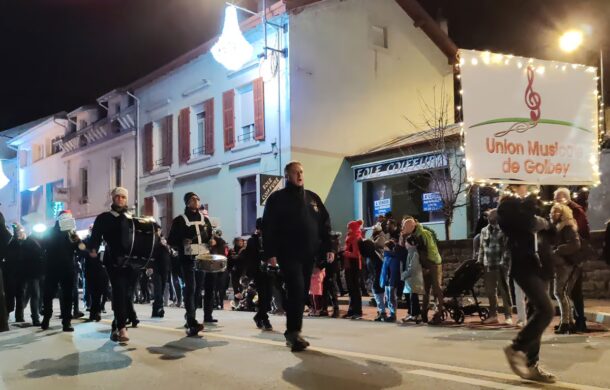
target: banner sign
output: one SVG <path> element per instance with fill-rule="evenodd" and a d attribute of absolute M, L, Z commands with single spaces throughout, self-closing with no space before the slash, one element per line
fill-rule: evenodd
<path fill-rule="evenodd" d="M 435 193 L 422 193 L 423 207 L 423 211 L 426 212 L 436 211 L 442 209 L 443 205 L 443 201 L 440 193 L 435 192 Z"/>
<path fill-rule="evenodd" d="M 282 188 L 283 176 L 278 176 L 261 174 L 259 178 L 259 185 L 260 203 L 261 207 L 265 205 L 266 201 L 272 193 Z"/>
<path fill-rule="evenodd" d="M 515 182 L 522 183 L 560 185 L 594 184 L 599 182 L 597 68 L 593 67 L 468 50 L 460 50 L 460 74 L 465 137 L 467 173 L 469 181 Z"/>
<path fill-rule="evenodd" d="M 359 181 L 390 176 L 426 170 L 442 168 L 448 166 L 448 161 L 446 155 L 439 153 L 434 154 L 420 155 L 406 157 L 364 166 L 360 166 L 354 167 L 355 180 Z"/>

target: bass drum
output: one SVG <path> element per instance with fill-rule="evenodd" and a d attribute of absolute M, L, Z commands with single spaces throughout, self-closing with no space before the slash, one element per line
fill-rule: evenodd
<path fill-rule="evenodd" d="M 130 231 L 131 237 L 131 246 L 128 263 L 135 268 L 149 268 L 152 261 L 152 257 L 154 249 L 157 244 L 157 238 L 155 234 L 155 226 L 153 222 L 147 219 L 137 218 L 131 218 L 132 224 Z"/>
<path fill-rule="evenodd" d="M 225 272 L 227 268 L 227 257 L 221 255 L 213 254 L 204 254 L 198 255 L 195 259 L 195 269 L 199 271 L 203 271 L 211 273 L 216 273 Z"/>

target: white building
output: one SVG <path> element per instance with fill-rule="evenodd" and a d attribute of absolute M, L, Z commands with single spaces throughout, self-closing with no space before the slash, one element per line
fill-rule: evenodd
<path fill-rule="evenodd" d="M 35 121 L 33 126 L 29 126 L 21 133 L 8 141 L 8 145 L 17 150 L 19 194 L 19 212 L 21 223 L 30 228 L 37 224 L 51 225 L 57 215 L 64 207 L 64 203 L 55 201 L 54 196 L 55 189 L 63 187 L 65 182 L 65 173 L 61 159 L 61 139 L 65 132 L 68 122 L 65 118 L 65 113 L 62 112 L 45 118 L 40 121 Z"/>
<path fill-rule="evenodd" d="M 141 198 L 145 198 L 143 213 L 158 216 L 164 223 L 183 209 L 182 195 L 188 191 L 198 192 L 212 217 L 218 217 L 228 238 L 251 233 L 255 217 L 261 215 L 261 175 L 281 175 L 284 164 L 293 159 L 304 162 L 307 187 L 320 195 L 330 211 L 335 230 L 343 230 L 348 220 L 367 216 L 367 181 L 355 180 L 352 166 L 361 164 L 357 155 L 375 165 L 366 152 L 384 142 L 425 128 L 413 129 L 405 118 L 421 123 L 421 101 L 431 102 L 444 85 L 450 113 L 453 118 L 453 72 L 448 57 L 456 46 L 415 1 L 407 0 L 328 0 L 324 1 L 285 1 L 271 5 L 268 16 L 273 24 L 287 26 L 284 32 L 268 25 L 267 45 L 279 50 L 287 49 L 288 57 L 278 56 L 275 73 L 259 65 L 256 55 L 263 52 L 263 30 L 260 17 L 252 17 L 241 24 L 243 35 L 255 48 L 252 60 L 237 71 L 228 71 L 209 53 L 215 38 L 129 86 L 140 99 L 142 162 Z M 456 215 L 451 238 L 466 237 L 466 211 Z M 396 149 L 375 154 L 379 161 L 396 156 Z M 426 32 L 416 28 L 410 15 L 421 23 Z M 397 198 L 395 202 L 412 202 L 409 198 Z M 418 216 L 425 222 L 428 214 L 422 211 Z M 441 238 L 444 234 L 441 223 L 437 230 Z M 262 177 L 272 183 L 274 178 Z"/>
<path fill-rule="evenodd" d="M 135 196 L 135 132 L 136 110 L 135 100 L 123 91 L 114 90 L 97 99 L 99 104 L 81 107 L 71 112 L 67 116 L 69 123 L 67 131 L 62 139 L 63 145 L 62 163 L 65 174 L 65 187 L 67 191 L 67 207 L 72 211 L 77 223 L 77 230 L 84 230 L 94 222 L 96 216 L 109 209 L 111 203 L 110 192 L 114 187 L 123 186 L 130 192 L 133 203 Z"/>

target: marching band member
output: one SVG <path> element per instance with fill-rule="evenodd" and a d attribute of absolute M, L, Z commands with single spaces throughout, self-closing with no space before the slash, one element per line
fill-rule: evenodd
<path fill-rule="evenodd" d="M 132 216 L 127 212 L 128 190 L 122 187 L 117 187 L 111 192 L 112 200 L 111 210 L 100 214 L 95 220 L 88 248 L 92 258 L 96 258 L 102 239 L 105 243 L 104 263 L 109 276 L 112 288 L 112 307 L 114 315 L 113 329 L 110 340 L 122 342 L 129 341 L 126 325 L 129 307 L 129 284 L 132 271 L 130 267 L 125 264 L 129 254 L 131 245 L 130 236 L 130 220 Z"/>
<path fill-rule="evenodd" d="M 183 296 L 186 311 L 187 331 L 187 335 L 191 336 L 195 336 L 205 327 L 196 320 L 196 315 L 195 292 L 196 288 L 195 265 L 195 257 L 201 253 L 205 253 L 207 244 L 209 244 L 212 237 L 212 226 L 209 220 L 199 210 L 201 205 L 200 198 L 193 192 L 188 192 L 184 197 L 185 209 L 184 214 L 178 216 L 173 220 L 169 236 L 168 243 L 178 251 L 185 285 Z"/>

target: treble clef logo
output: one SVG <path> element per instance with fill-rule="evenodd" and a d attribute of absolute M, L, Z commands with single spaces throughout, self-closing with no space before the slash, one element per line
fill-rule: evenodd
<path fill-rule="evenodd" d="M 532 87 L 534 80 L 534 70 L 530 65 L 527 69 L 527 73 L 528 83 L 525 93 L 525 101 L 527 106 L 530 110 L 530 117 L 533 122 L 537 122 L 540 118 L 541 112 L 540 108 L 541 104 L 541 98 L 540 94 L 534 91 Z"/>
<path fill-rule="evenodd" d="M 541 116 L 541 97 L 538 92 L 534 91 L 533 86 L 535 74 L 533 67 L 530 65 L 527 69 L 527 76 L 528 84 L 524 96 L 526 105 L 530 110 L 530 120 L 517 122 L 512 124 L 509 129 L 500 131 L 494 134 L 495 137 L 503 137 L 512 132 L 523 133 L 537 126 Z"/>

